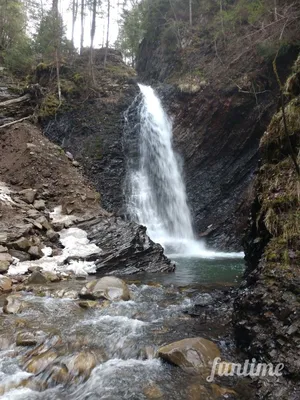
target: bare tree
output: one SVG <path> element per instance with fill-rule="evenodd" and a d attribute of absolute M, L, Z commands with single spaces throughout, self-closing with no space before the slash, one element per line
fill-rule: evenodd
<path fill-rule="evenodd" d="M 277 5 L 277 0 L 274 0 L 274 16 L 276 22 L 278 20 Z"/>
<path fill-rule="evenodd" d="M 77 19 L 78 11 L 78 0 L 73 0 L 72 7 L 72 43 L 74 48 L 74 42 L 75 24 Z"/>
<path fill-rule="evenodd" d="M 108 52 L 109 44 L 110 25 L 110 6 L 111 8 L 110 0 L 107 0 L 107 32 L 106 43 L 106 47 L 104 61 L 104 68 L 106 67 L 107 61 Z"/>
<path fill-rule="evenodd" d="M 81 27 L 80 44 L 80 54 L 82 54 L 84 41 L 84 31 L 85 13 L 85 0 L 81 0 Z"/>
<path fill-rule="evenodd" d="M 60 105 L 61 103 L 61 92 L 60 71 L 60 21 L 58 7 L 58 0 L 53 0 L 52 3 L 52 9 L 53 17 L 55 22 L 54 25 L 54 29 L 55 31 L 53 32 L 55 40 L 54 39 L 55 56 L 56 70 L 57 78 L 58 96 Z"/>
<path fill-rule="evenodd" d="M 97 4 L 97 0 L 93 0 L 92 11 L 92 18 L 91 33 L 90 52 L 90 70 L 92 79 L 94 84 L 95 84 L 94 67 L 94 62 L 93 58 L 94 52 L 94 41 L 96 29 L 96 24 Z"/>
<path fill-rule="evenodd" d="M 192 4 L 192 0 L 189 0 L 189 16 L 190 26 L 192 26 L 193 22 L 193 15 Z"/>

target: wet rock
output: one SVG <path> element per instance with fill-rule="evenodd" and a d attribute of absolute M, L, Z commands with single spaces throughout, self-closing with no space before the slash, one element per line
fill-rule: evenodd
<path fill-rule="evenodd" d="M 44 255 L 40 247 L 38 246 L 31 246 L 28 251 L 29 255 L 30 253 L 31 258 L 35 260 L 35 259 L 39 259 L 43 257 Z"/>
<path fill-rule="evenodd" d="M 58 363 L 51 364 L 41 372 L 38 376 L 39 385 L 41 390 L 45 390 L 48 388 L 54 387 L 58 385 L 63 385 L 67 384 L 70 380 L 70 377 L 68 369 L 65 364 L 64 364 L 60 362 Z"/>
<path fill-rule="evenodd" d="M 83 301 L 79 301 L 78 304 L 81 308 L 88 309 L 97 307 L 98 303 L 97 301 L 89 300 L 81 300 Z"/>
<path fill-rule="evenodd" d="M 0 275 L 0 293 L 2 292 L 6 293 L 11 291 L 12 289 L 12 280 L 9 278 L 5 276 Z"/>
<path fill-rule="evenodd" d="M 35 200 L 33 204 L 33 205 L 35 209 L 40 211 L 45 210 L 46 207 L 45 202 L 44 200 Z"/>
<path fill-rule="evenodd" d="M 26 189 L 19 192 L 19 193 L 28 204 L 33 204 L 34 201 L 37 193 L 37 190 L 33 189 Z"/>
<path fill-rule="evenodd" d="M 125 274 L 129 268 L 134 268 L 132 273 L 143 272 L 174 272 L 175 266 L 164 254 L 163 249 L 160 245 L 153 242 L 146 234 L 146 227 L 141 226 L 133 222 L 126 222 L 120 218 L 112 217 L 105 218 L 94 218 L 88 221 L 78 224 L 78 227 L 88 232 L 88 238 L 101 248 L 102 252 L 97 257 L 96 264 L 97 270 L 103 274 L 112 273 Z"/>
<path fill-rule="evenodd" d="M 50 349 L 45 352 L 34 356 L 26 363 L 24 367 L 26 371 L 33 374 L 37 374 L 43 371 L 50 364 L 59 357 L 55 350 L 51 349 Z"/>
<path fill-rule="evenodd" d="M 80 353 L 74 356 L 67 364 L 68 369 L 70 374 L 74 377 L 79 377 L 83 379 L 84 380 L 88 379 L 92 371 L 95 367 L 97 365 L 97 361 L 96 357 L 93 353 L 89 352 L 80 352 Z"/>
<path fill-rule="evenodd" d="M 45 271 L 44 270 L 43 274 L 47 281 L 50 282 L 57 282 L 61 281 L 61 277 L 56 274 L 55 272 Z"/>
<path fill-rule="evenodd" d="M 159 387 L 157 385 L 153 384 L 151 385 L 150 385 L 145 388 L 144 388 L 143 392 L 147 399 L 162 399 L 164 398 L 163 393 Z"/>
<path fill-rule="evenodd" d="M 77 300 L 79 296 L 77 291 L 75 290 L 65 290 L 63 294 L 63 298 L 67 298 L 75 300 L 76 298 Z"/>
<path fill-rule="evenodd" d="M 37 221 L 33 220 L 32 221 L 30 220 L 34 226 L 35 227 L 40 230 L 43 230 L 43 226 L 39 223 Z"/>
<path fill-rule="evenodd" d="M 220 356 L 220 352 L 216 344 L 204 338 L 188 338 L 159 348 L 158 352 L 158 356 L 164 360 L 180 367 L 188 372 L 201 373 L 205 373 L 210 370 L 214 359 Z"/>
<path fill-rule="evenodd" d="M 30 218 L 36 218 L 40 216 L 40 213 L 35 209 L 29 209 L 27 212 L 27 216 Z"/>
<path fill-rule="evenodd" d="M 8 241 L 8 237 L 6 232 L 0 232 L 0 245 L 6 245 L 7 241 Z"/>
<path fill-rule="evenodd" d="M 32 273 L 34 272 L 38 272 L 36 271 L 41 272 L 42 270 L 42 268 L 40 266 L 32 265 L 28 267 L 28 272 Z"/>
<path fill-rule="evenodd" d="M 213 400 L 214 398 L 210 393 L 210 392 L 204 385 L 198 384 L 194 384 L 190 386 L 189 387 L 187 393 L 187 399 L 185 400 Z"/>
<path fill-rule="evenodd" d="M 197 296 L 194 301 L 195 306 L 205 307 L 206 306 L 211 305 L 214 303 L 214 299 L 213 298 L 210 294 L 206 293 L 202 293 Z"/>
<path fill-rule="evenodd" d="M 51 224 L 49 222 L 45 216 L 40 216 L 40 217 L 36 219 L 36 222 L 40 224 L 41 224 L 41 225 L 44 229 L 48 231 L 48 230 L 52 230 Z"/>
<path fill-rule="evenodd" d="M 36 271 L 32 273 L 28 279 L 28 283 L 31 284 L 40 284 L 42 285 L 47 283 L 47 278 L 41 273 L 42 272 Z"/>
<path fill-rule="evenodd" d="M 7 272 L 8 269 L 13 260 L 11 255 L 8 253 L 0 253 L 0 273 L 3 273 Z"/>
<path fill-rule="evenodd" d="M 47 238 L 52 242 L 54 242 L 58 241 L 60 236 L 58 235 L 60 234 L 51 229 L 49 229 L 46 233 Z"/>
<path fill-rule="evenodd" d="M 6 253 L 8 251 L 7 247 L 0 245 L 0 253 Z"/>
<path fill-rule="evenodd" d="M 6 298 L 4 304 L 3 308 L 3 312 L 6 314 L 16 314 L 21 313 L 25 306 L 24 301 L 23 303 L 22 298 L 20 295 L 16 294 L 17 295 L 11 295 Z"/>
<path fill-rule="evenodd" d="M 11 248 L 22 251 L 26 251 L 30 248 L 32 244 L 27 238 L 23 237 L 21 237 L 21 238 L 13 242 L 9 243 L 9 248 Z"/>
<path fill-rule="evenodd" d="M 22 262 L 26 261 L 29 261 L 31 259 L 30 255 L 26 252 L 19 250 L 14 249 L 10 249 L 9 252 L 10 255 L 15 258 L 20 259 L 18 260 Z"/>
<path fill-rule="evenodd" d="M 1 396 L 7 392 L 12 391 L 10 390 L 21 388 L 26 386 L 27 384 L 27 380 L 24 380 L 20 382 L 9 382 L 5 384 L 2 385 L 1 383 L 0 388 L 0 396 Z"/>
<path fill-rule="evenodd" d="M 33 333 L 29 332 L 21 332 L 17 334 L 16 342 L 17 346 L 33 346 L 37 344 L 37 341 Z"/>
<path fill-rule="evenodd" d="M 55 335 L 50 337 L 46 340 L 44 338 L 43 343 L 42 343 L 33 349 L 27 351 L 22 359 L 22 364 L 24 365 L 29 363 L 32 358 L 46 353 L 51 350 L 52 350 L 56 347 L 61 345 L 62 344 L 62 340 L 59 335 Z"/>
<path fill-rule="evenodd" d="M 88 297 L 94 299 L 100 299 L 104 298 L 113 301 L 123 300 L 126 301 L 130 299 L 130 293 L 127 284 L 122 280 L 118 278 L 112 276 L 108 276 L 98 280 L 94 280 L 90 282 L 81 290 L 80 295 L 82 297 Z"/>
<path fill-rule="evenodd" d="M 213 394 L 216 398 L 224 398 L 222 397 L 229 398 L 233 398 L 237 397 L 237 393 L 233 390 L 229 388 L 223 387 L 220 386 L 216 384 L 212 384 L 212 388 Z"/>

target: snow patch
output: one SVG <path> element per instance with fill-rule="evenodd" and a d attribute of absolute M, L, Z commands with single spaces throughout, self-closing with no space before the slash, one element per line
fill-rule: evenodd
<path fill-rule="evenodd" d="M 25 274 L 28 270 L 29 267 L 40 267 L 43 271 L 58 272 L 72 272 L 77 275 L 86 275 L 96 272 L 96 266 L 94 262 L 89 262 L 81 260 L 70 260 L 70 262 L 66 264 L 65 263 L 68 258 L 85 258 L 92 255 L 101 253 L 101 249 L 97 246 L 89 241 L 87 237 L 87 232 L 84 231 L 78 228 L 73 227 L 71 228 L 65 229 L 60 232 L 60 240 L 64 247 L 61 255 L 50 257 L 52 253 L 52 249 L 48 247 L 43 249 L 44 257 L 38 260 L 34 261 L 17 262 L 9 267 L 8 274 L 13 275 Z"/>
<path fill-rule="evenodd" d="M 10 205 L 14 203 L 10 195 L 11 194 L 11 190 L 7 187 L 5 183 L 0 181 L 0 201 Z"/>
<path fill-rule="evenodd" d="M 50 217 L 53 223 L 73 223 L 76 219 L 77 221 L 77 217 L 73 215 L 64 215 L 62 212 L 62 205 L 55 207 L 53 211 L 49 213 Z"/>

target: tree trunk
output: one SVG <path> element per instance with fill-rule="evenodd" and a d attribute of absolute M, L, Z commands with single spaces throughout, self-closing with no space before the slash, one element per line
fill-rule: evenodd
<path fill-rule="evenodd" d="M 189 14 L 190 26 L 192 26 L 193 22 L 192 6 L 192 0 L 189 0 Z"/>
<path fill-rule="evenodd" d="M 90 70 L 92 79 L 94 84 L 95 84 L 94 67 L 93 52 L 94 54 L 94 40 L 96 28 L 96 24 L 97 4 L 97 0 L 93 0 L 92 20 L 91 33 L 90 53 Z"/>
<path fill-rule="evenodd" d="M 85 4 L 85 0 L 81 0 L 81 29 L 80 46 L 80 54 L 82 55 L 84 40 L 84 22 Z"/>
<path fill-rule="evenodd" d="M 53 0 L 52 5 L 53 19 L 54 17 L 55 22 L 54 26 L 55 32 L 53 32 L 54 38 L 55 38 L 54 42 L 55 52 L 56 72 L 57 76 L 57 81 L 58 93 L 59 103 L 61 103 L 61 93 L 60 72 L 60 53 L 59 49 L 60 45 L 60 28 L 59 23 L 60 25 L 58 6 L 58 0 Z"/>
<path fill-rule="evenodd" d="M 78 0 L 73 0 L 72 11 L 72 44 L 74 48 L 74 40 L 75 24 L 77 19 L 78 9 Z"/>
<path fill-rule="evenodd" d="M 277 0 L 274 0 L 274 18 L 276 22 L 278 20 L 277 7 Z"/>
<path fill-rule="evenodd" d="M 108 50 L 109 46 L 109 42 L 110 24 L 110 0 L 107 0 L 108 4 L 107 15 L 107 32 L 106 43 L 106 47 L 104 61 L 104 69 L 106 66 L 107 62 Z"/>

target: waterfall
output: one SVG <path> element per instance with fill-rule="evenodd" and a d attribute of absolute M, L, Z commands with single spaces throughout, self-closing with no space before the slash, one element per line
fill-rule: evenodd
<path fill-rule="evenodd" d="M 179 256 L 207 257 L 226 256 L 226 253 L 217 253 L 207 250 L 203 243 L 195 240 L 190 212 L 187 202 L 186 192 L 181 169 L 181 162 L 173 147 L 172 122 L 164 110 L 159 98 L 151 87 L 139 84 L 141 92 L 127 112 L 125 118 L 127 122 L 124 137 L 124 152 L 127 157 L 127 178 L 126 193 L 127 213 L 132 220 L 147 227 L 148 233 L 152 240 L 161 244 L 168 255 Z"/>
<path fill-rule="evenodd" d="M 150 86 L 139 85 L 142 95 L 138 108 L 139 130 L 138 163 L 129 172 L 129 182 L 128 211 L 131 218 L 141 224 L 147 226 L 150 237 L 165 246 L 176 246 L 180 243 L 194 238 L 190 213 L 187 203 L 186 193 L 178 157 L 174 151 L 172 143 L 172 123 L 163 108 L 160 100 Z"/>

